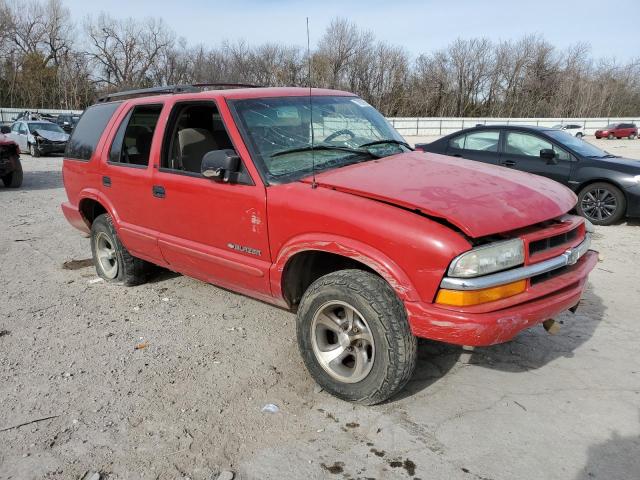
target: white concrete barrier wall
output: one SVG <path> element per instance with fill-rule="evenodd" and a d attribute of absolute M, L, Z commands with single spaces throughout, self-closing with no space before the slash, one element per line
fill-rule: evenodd
<path fill-rule="evenodd" d="M 510 118 L 476 117 L 389 117 L 388 120 L 402 136 L 421 136 L 446 135 L 462 129 L 472 127 L 478 124 L 489 125 L 505 124 L 520 125 L 533 125 L 547 127 L 552 127 L 559 124 L 578 124 L 583 126 L 586 135 L 593 135 L 597 129 L 600 129 L 611 123 L 623 122 L 640 124 L 640 115 L 633 117 L 569 118 Z M 45 109 L 11 108 L 0 108 L 0 123 L 11 123 L 15 117 L 26 110 L 43 113 L 53 114 L 68 113 L 81 114 L 83 110 Z"/>
<path fill-rule="evenodd" d="M 402 136 L 419 136 L 446 135 L 465 128 L 469 128 L 478 124 L 489 125 L 507 124 L 514 125 L 532 125 L 546 127 L 552 127 L 559 124 L 578 124 L 583 126 L 585 135 L 593 135 L 595 131 L 602 128 L 611 123 L 623 122 L 640 124 L 640 115 L 633 117 L 585 118 L 507 118 L 467 117 L 463 118 L 457 117 L 391 117 L 387 119 Z"/>
<path fill-rule="evenodd" d="M 18 108 L 6 108 L 0 107 L 0 124 L 5 124 L 12 123 L 15 117 L 20 114 L 26 111 L 49 114 L 56 115 L 64 113 L 81 114 L 83 110 L 47 109 L 40 109 Z"/>

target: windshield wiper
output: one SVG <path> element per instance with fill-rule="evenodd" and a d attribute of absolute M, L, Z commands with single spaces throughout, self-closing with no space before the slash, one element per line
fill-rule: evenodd
<path fill-rule="evenodd" d="M 407 143 L 406 142 L 393 139 L 384 139 L 380 140 L 369 142 L 358 146 L 360 148 L 377 145 L 382 144 L 394 144 L 404 146 L 409 149 L 413 151 L 414 149 Z"/>
<path fill-rule="evenodd" d="M 336 146 L 326 145 L 318 145 L 312 146 L 308 145 L 310 146 L 301 147 L 285 150 L 272 154 L 270 157 L 271 158 L 293 153 L 305 152 L 314 150 L 323 151 L 341 151 L 349 153 L 358 154 L 363 154 L 375 159 L 381 158 L 380 156 L 368 150 L 359 148 L 353 148 Z"/>

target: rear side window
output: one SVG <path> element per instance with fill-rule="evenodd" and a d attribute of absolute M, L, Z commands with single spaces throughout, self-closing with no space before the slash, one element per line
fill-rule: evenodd
<path fill-rule="evenodd" d="M 112 103 L 97 104 L 90 107 L 83 113 L 67 145 L 65 156 L 71 158 L 82 160 L 90 160 L 99 141 L 109 121 L 116 110 L 120 106 L 120 102 Z"/>
<path fill-rule="evenodd" d="M 499 131 L 491 131 L 481 130 L 483 131 L 469 133 L 461 136 L 456 137 L 450 140 L 450 147 L 456 149 L 479 151 L 494 152 L 498 152 Z"/>
<path fill-rule="evenodd" d="M 125 165 L 143 167 L 148 166 L 151 146 L 153 135 L 162 109 L 162 105 L 141 105 L 135 107 L 129 112 L 120 125 L 113 141 L 109 155 L 109 162 Z"/>

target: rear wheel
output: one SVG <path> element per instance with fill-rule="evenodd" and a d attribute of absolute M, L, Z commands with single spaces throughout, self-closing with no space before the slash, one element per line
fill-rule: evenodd
<path fill-rule="evenodd" d="M 577 132 L 575 135 L 575 137 L 580 138 L 584 137 L 583 136 L 583 133 L 581 132 Z"/>
<path fill-rule="evenodd" d="M 299 348 L 307 369 L 318 384 L 330 393 L 342 399 L 368 405 L 383 402 L 398 392 L 408 381 L 415 367 L 417 342 L 410 330 L 404 307 L 391 287 L 381 278 L 374 274 L 359 270 L 344 270 L 325 275 L 314 282 L 305 293 L 299 306 L 297 318 L 297 335 Z"/>
<path fill-rule="evenodd" d="M 97 274 L 106 281 L 111 282 L 123 283 L 130 286 L 141 284 L 146 280 L 148 269 L 148 263 L 131 255 L 121 242 L 116 232 L 110 215 L 102 214 L 95 219 L 91 228 L 91 246 L 94 263 Z"/>
<path fill-rule="evenodd" d="M 15 169 L 11 173 L 7 174 L 2 177 L 3 184 L 7 187 L 12 188 L 18 188 L 22 185 L 23 179 L 23 172 L 21 163 L 19 159 L 16 159 L 16 165 Z"/>
<path fill-rule="evenodd" d="M 603 182 L 598 182 L 586 186 L 579 192 L 577 208 L 578 213 L 588 219 L 593 223 L 599 225 L 610 225 L 618 221 L 624 216 L 626 208 L 626 198 L 620 189 L 611 184 Z"/>
<path fill-rule="evenodd" d="M 610 133 L 607 137 L 610 141 L 611 140 L 615 138 L 615 136 L 614 135 Z"/>
<path fill-rule="evenodd" d="M 636 138 L 636 134 L 632 134 L 628 136 L 628 139 L 632 140 Z"/>

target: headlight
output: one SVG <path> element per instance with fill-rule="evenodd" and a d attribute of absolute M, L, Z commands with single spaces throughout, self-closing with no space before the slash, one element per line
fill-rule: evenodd
<path fill-rule="evenodd" d="M 524 263 L 524 247 L 521 239 L 510 240 L 493 243 L 479 247 L 473 249 L 456 257 L 451 264 L 448 271 L 448 275 L 452 277 L 459 277 L 464 278 L 475 277 L 503 270 L 520 265 Z"/>
<path fill-rule="evenodd" d="M 632 178 L 632 180 L 636 183 L 640 183 L 640 175 L 637 175 Z"/>
<path fill-rule="evenodd" d="M 586 218 L 584 219 L 585 223 L 585 231 L 588 233 L 593 233 L 595 232 L 595 228 L 593 224 Z"/>

